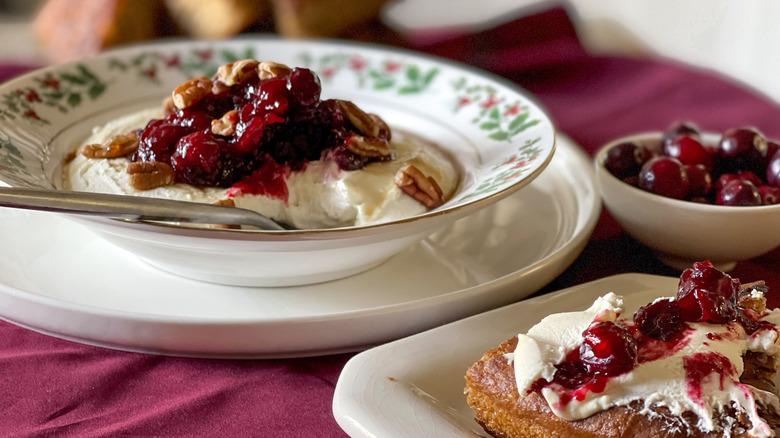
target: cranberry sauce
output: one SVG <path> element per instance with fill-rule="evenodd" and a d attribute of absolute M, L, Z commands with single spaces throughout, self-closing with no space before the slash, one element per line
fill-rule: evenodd
<path fill-rule="evenodd" d="M 726 325 L 726 332 L 706 335 L 709 341 L 737 341 L 741 336 L 742 330 L 750 335 L 762 329 L 775 327 L 762 319 L 755 311 L 737 306 L 741 282 L 714 268 L 710 262 L 698 262 L 681 274 L 676 298 L 665 298 L 656 300 L 638 309 L 631 320 L 601 321 L 597 317 L 582 334 L 582 343 L 568 353 L 565 359 L 557 365 L 551 382 L 540 378 L 530 386 L 530 391 L 540 391 L 546 387 L 552 387 L 559 396 L 560 404 L 565 405 L 573 400 L 583 400 L 588 392 L 601 393 L 609 379 L 631 371 L 639 364 L 669 357 L 677 353 L 689 344 L 693 329 L 688 323 L 703 322 Z M 717 372 L 722 381 L 725 373 L 735 374 L 734 365 L 717 353 L 698 353 L 684 358 L 687 386 L 700 388 L 701 381 L 712 372 Z M 695 400 L 700 400 L 700 389 L 689 389 Z"/>
<path fill-rule="evenodd" d="M 723 390 L 728 382 L 732 382 L 740 380 L 735 367 L 725 356 L 715 352 L 707 353 L 696 353 L 683 358 L 683 365 L 685 372 L 685 380 L 686 388 L 689 398 L 697 404 L 704 405 L 702 398 L 702 388 L 705 383 L 714 376 L 718 379 L 719 389 Z"/>
<path fill-rule="evenodd" d="M 172 112 L 162 119 L 152 120 L 140 134 L 140 145 L 132 161 L 161 161 L 173 166 L 176 181 L 199 186 L 229 187 L 239 182 L 236 192 L 265 194 L 286 200 L 286 188 L 281 187 L 285 174 L 303 169 L 308 161 L 317 160 L 325 156 L 335 161 L 341 169 L 356 170 L 371 162 L 387 159 L 387 157 L 367 157 L 351 152 L 346 146 L 347 139 L 352 135 L 354 130 L 337 101 L 320 99 L 321 88 L 319 78 L 307 68 L 283 68 L 274 76 L 261 79 L 258 74 L 244 75 L 228 86 L 215 74 L 212 88 L 201 97 L 183 108 L 174 107 Z"/>

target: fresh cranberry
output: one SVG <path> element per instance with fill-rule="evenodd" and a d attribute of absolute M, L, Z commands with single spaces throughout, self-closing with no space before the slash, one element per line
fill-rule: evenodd
<path fill-rule="evenodd" d="M 757 187 L 751 182 L 747 180 L 738 179 L 730 181 L 716 194 L 716 205 L 735 206 L 754 206 L 761 205 L 761 198 Z"/>
<path fill-rule="evenodd" d="M 642 333 L 651 338 L 667 341 L 675 337 L 686 326 L 681 316 L 680 309 L 675 301 L 671 299 L 660 299 L 642 307 L 634 314 L 633 319 Z"/>
<path fill-rule="evenodd" d="M 714 187 L 715 191 L 720 191 L 724 187 L 730 182 L 735 180 L 739 180 L 739 176 L 735 173 L 724 173 L 719 176 L 715 182 Z"/>
<path fill-rule="evenodd" d="M 740 179 L 749 181 L 757 187 L 765 183 L 753 172 L 748 170 L 742 170 L 737 172 L 737 177 Z"/>
<path fill-rule="evenodd" d="M 585 366 L 589 374 L 599 374 L 607 376 L 614 376 L 631 370 L 635 366 L 637 358 L 637 344 L 629 331 L 622 326 L 612 322 L 594 322 L 583 333 L 583 342 L 579 348 L 580 360 Z"/>
<path fill-rule="evenodd" d="M 635 142 L 624 142 L 610 148 L 606 153 L 604 164 L 606 169 L 613 175 L 619 179 L 623 179 L 632 175 L 637 175 L 645 161 L 649 158 L 650 154 L 649 150 L 645 147 Z"/>
<path fill-rule="evenodd" d="M 776 154 L 779 149 L 780 151 L 780 145 L 776 141 L 767 139 L 767 144 L 766 159 L 764 165 L 767 166 L 772 157 Z"/>
<path fill-rule="evenodd" d="M 637 188 L 639 187 L 639 176 L 637 175 L 630 175 L 622 179 L 623 182 Z"/>
<path fill-rule="evenodd" d="M 639 187 L 647 191 L 664 196 L 677 199 L 683 199 L 689 194 L 689 182 L 682 164 L 678 159 L 662 156 L 652 158 L 643 165 L 639 175 Z"/>
<path fill-rule="evenodd" d="M 297 103 L 301 106 L 307 107 L 312 105 L 320 100 L 321 86 L 319 78 L 310 70 L 305 68 L 293 68 L 287 79 L 287 87 Z"/>
<path fill-rule="evenodd" d="M 737 307 L 736 302 L 739 286 L 739 281 L 718 270 L 709 262 L 697 262 L 690 268 L 685 270 L 680 277 L 677 295 L 677 303 L 680 309 L 681 316 L 684 321 L 702 321 L 714 323 L 723 323 L 734 320 L 737 315 Z"/>
<path fill-rule="evenodd" d="M 699 139 L 700 135 L 699 129 L 693 122 L 674 122 L 664 131 L 663 136 L 662 143 L 664 146 L 668 143 L 672 142 L 677 137 L 684 135 Z"/>
<path fill-rule="evenodd" d="M 702 164 L 708 169 L 712 169 L 714 156 L 709 150 L 705 148 L 699 140 L 689 135 L 681 135 L 664 144 L 663 149 L 663 153 L 668 156 L 678 159 L 681 163 L 689 165 Z"/>
<path fill-rule="evenodd" d="M 201 132 L 196 132 L 183 137 L 178 142 L 174 153 L 171 159 L 171 163 L 174 169 L 177 181 L 199 186 L 219 186 L 222 169 L 222 161 L 221 157 L 226 145 L 224 141 L 216 138 L 212 135 Z"/>
<path fill-rule="evenodd" d="M 749 170 L 759 173 L 763 173 L 765 159 L 767 151 L 767 141 L 760 132 L 753 128 L 742 127 L 728 130 L 723 133 L 719 145 L 719 154 L 722 159 L 722 163 L 725 163 L 731 171 L 742 170 Z"/>
<path fill-rule="evenodd" d="M 768 162 L 765 172 L 767 185 L 768 184 L 776 187 L 780 187 L 780 151 L 776 151 Z"/>
<path fill-rule="evenodd" d="M 711 192 L 713 185 L 711 174 L 703 164 L 687 164 L 683 166 L 689 182 L 689 195 L 691 198 L 700 197 L 706 197 Z"/>
<path fill-rule="evenodd" d="M 767 185 L 761 185 L 757 187 L 761 200 L 761 205 L 769 205 L 780 204 L 780 187 L 769 186 Z"/>

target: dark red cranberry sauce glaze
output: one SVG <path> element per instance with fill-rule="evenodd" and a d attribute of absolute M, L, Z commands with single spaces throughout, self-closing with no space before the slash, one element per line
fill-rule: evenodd
<path fill-rule="evenodd" d="M 752 206 L 776 204 L 780 203 L 780 148 L 777 142 L 766 139 L 757 129 L 746 127 L 734 128 L 723 132 L 718 144 L 705 144 L 697 126 L 689 122 L 673 124 L 665 130 L 659 147 L 632 141 L 623 142 L 613 146 L 606 152 L 604 165 L 611 174 L 627 183 L 649 192 L 672 198 L 702 203 L 733 206 Z"/>
<path fill-rule="evenodd" d="M 340 169 L 356 170 L 371 162 L 385 160 L 390 157 L 368 157 L 356 154 L 347 149 L 345 143 L 354 129 L 335 100 L 320 100 L 321 87 L 319 79 L 310 69 L 294 68 L 282 75 L 262 80 L 255 75 L 229 87 L 225 86 L 213 91 L 192 105 L 175 111 L 162 119 L 152 120 L 140 133 L 140 146 L 133 157 L 133 161 L 160 161 L 170 164 L 174 169 L 176 181 L 199 186 L 228 187 L 240 182 L 239 191 L 285 198 L 284 191 L 278 183 L 281 177 L 290 172 L 304 169 L 307 162 L 325 157 L 336 162 Z M 228 135 L 214 134 L 211 129 L 212 121 L 217 120 L 233 109 L 234 134 Z"/>
<path fill-rule="evenodd" d="M 560 385 L 564 390 L 556 390 L 560 397 L 560 404 L 565 405 L 572 400 L 583 400 L 588 392 L 600 393 L 610 378 L 629 372 L 639 364 L 664 358 L 675 354 L 688 344 L 693 329 L 688 322 L 702 322 L 726 325 L 726 332 L 706 336 L 711 341 L 739 339 L 741 329 L 750 334 L 765 329 L 775 329 L 774 325 L 761 320 L 761 316 L 752 310 L 739 307 L 737 303 L 740 293 L 740 281 L 716 269 L 709 261 L 696 263 L 681 274 L 676 297 L 658 299 L 638 309 L 631 320 L 620 320 L 616 322 L 594 321 L 582 334 L 583 340 L 578 348 L 574 348 L 557 367 L 551 382 L 540 378 L 530 386 L 529 391 L 539 391 L 554 384 Z M 715 360 L 713 367 L 698 363 L 707 359 L 697 354 L 685 359 L 686 379 L 699 383 L 709 372 L 718 372 L 720 376 L 734 367 L 730 363 L 726 366 Z"/>

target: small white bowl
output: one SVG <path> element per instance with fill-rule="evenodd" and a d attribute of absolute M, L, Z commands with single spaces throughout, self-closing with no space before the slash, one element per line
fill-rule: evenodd
<path fill-rule="evenodd" d="M 352 100 L 366 110 L 380 115 L 390 126 L 438 143 L 454 157 L 462 171 L 456 193 L 441 207 L 418 216 L 365 227 L 285 231 L 218 230 L 80 217 L 72 217 L 100 236 L 129 251 L 158 268 L 193 279 L 234 285 L 257 286 L 299 285 L 337 279 L 369 269 L 449 223 L 484 208 L 529 184 L 550 163 L 555 147 L 554 127 L 548 117 L 528 95 L 514 84 L 458 64 L 405 51 L 355 43 L 288 41 L 270 37 L 218 42 L 181 42 L 141 45 L 105 53 L 89 59 L 36 71 L 0 85 L 0 181 L 13 187 L 59 189 L 63 160 L 95 127 L 117 117 L 160 104 L 163 98 L 189 77 L 210 76 L 218 66 L 240 58 L 254 58 L 311 68 L 322 78 L 322 97 Z"/>
<path fill-rule="evenodd" d="M 690 267 L 693 262 L 709 260 L 718 268 L 725 271 L 733 269 L 737 262 L 762 255 L 780 246 L 780 205 L 745 207 L 711 205 L 669 198 L 642 190 L 624 182 L 612 175 L 604 166 L 607 151 L 617 144 L 628 141 L 635 141 L 658 151 L 662 136 L 662 132 L 650 132 L 619 138 L 603 146 L 595 156 L 596 175 L 605 207 L 630 236 L 655 251 L 660 260 L 666 264 L 680 270 Z M 704 141 L 715 142 L 719 136 L 704 135 Z"/>

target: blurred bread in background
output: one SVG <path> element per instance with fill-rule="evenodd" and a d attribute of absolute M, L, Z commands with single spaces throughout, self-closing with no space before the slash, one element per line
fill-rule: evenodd
<path fill-rule="evenodd" d="M 50 0 L 43 5 L 33 23 L 33 30 L 39 42 L 53 61 L 63 61 L 96 53 L 106 47 L 149 39 L 167 26 L 165 22 L 164 7 L 161 0 Z"/>
<path fill-rule="evenodd" d="M 351 28 L 373 20 L 377 17 L 386 0 L 272 0 L 276 29 L 281 35 L 294 38 L 309 37 L 327 37 L 340 36 Z"/>
<path fill-rule="evenodd" d="M 271 14 L 270 4 L 265 0 L 165 0 L 165 5 L 173 20 L 185 33 L 194 38 L 201 39 L 222 39 L 231 37 L 266 21 Z"/>
<path fill-rule="evenodd" d="M 185 36 L 197 39 L 226 39 L 242 33 L 253 32 L 275 33 L 285 38 L 340 38 L 401 45 L 401 39 L 378 19 L 386 0 L 45 0 L 34 19 L 33 31 L 44 52 L 52 62 L 63 62 L 91 55 L 113 46 L 173 36 Z"/>

